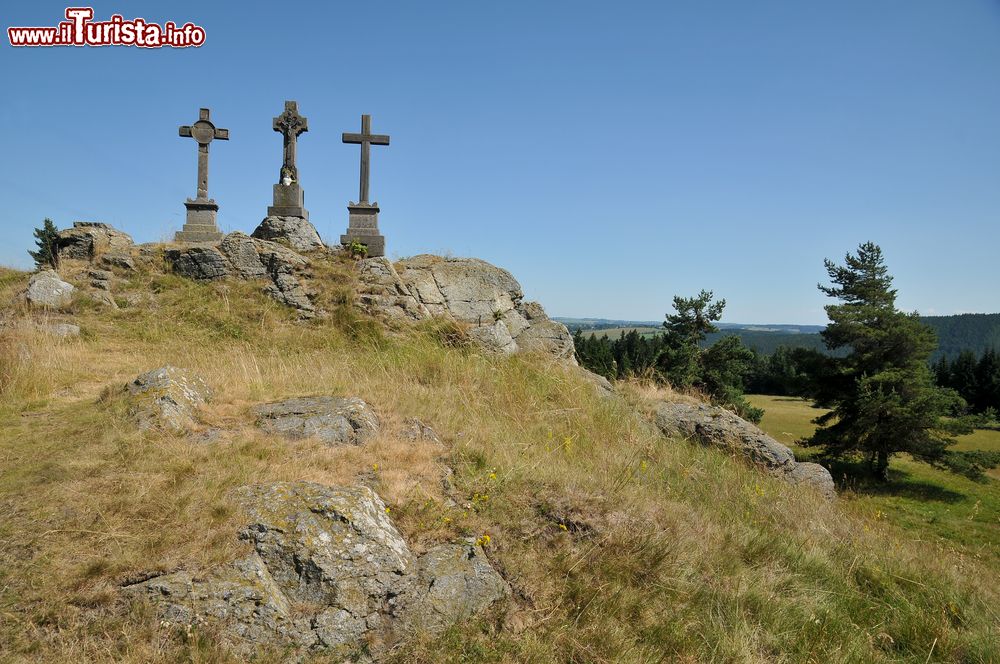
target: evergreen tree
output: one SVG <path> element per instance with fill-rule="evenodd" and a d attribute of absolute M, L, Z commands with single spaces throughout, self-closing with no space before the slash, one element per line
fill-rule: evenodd
<path fill-rule="evenodd" d="M 980 413 L 991 409 L 995 411 L 1000 410 L 1000 355 L 994 349 L 989 349 L 981 356 L 976 368 L 975 382 L 977 390 L 971 399 L 974 411 Z"/>
<path fill-rule="evenodd" d="M 730 335 L 722 338 L 701 354 L 701 367 L 698 385 L 719 402 L 732 407 L 741 417 L 756 423 L 762 419 L 764 411 L 751 405 L 743 396 L 744 381 L 752 370 L 754 353 L 743 345 L 738 337 Z"/>
<path fill-rule="evenodd" d="M 936 334 L 913 314 L 902 313 L 895 306 L 896 293 L 879 247 L 871 242 L 860 245 L 856 255 L 847 254 L 844 266 L 826 259 L 825 264 L 832 286 L 819 285 L 820 290 L 841 303 L 825 306 L 831 324 L 821 333 L 829 350 L 848 349 L 846 357 L 832 359 L 834 370 L 818 385 L 817 404 L 832 410 L 816 420 L 820 427 L 806 444 L 821 447 L 832 455 L 865 454 L 876 477 L 886 481 L 891 456 L 904 452 L 926 463 L 975 476 L 1000 460 L 951 451 L 956 435 L 970 430 L 966 421 L 947 417 L 962 401 L 955 391 L 934 386 L 928 359 L 936 346 Z"/>
<path fill-rule="evenodd" d="M 719 331 L 714 323 L 720 319 L 726 303 L 724 299 L 713 303 L 713 292 L 702 290 L 697 297 L 689 298 L 675 296 L 673 300 L 676 313 L 667 315 L 664 323 L 666 343 L 670 350 L 664 354 L 661 366 L 674 386 L 682 388 L 690 387 L 696 383 L 699 375 L 699 367 L 700 345 L 707 334 Z"/>
<path fill-rule="evenodd" d="M 977 361 L 974 353 L 970 350 L 963 350 L 951 365 L 949 373 L 949 381 L 948 386 L 954 389 L 967 401 L 971 402 L 975 397 L 978 391 L 977 376 Z"/>
<path fill-rule="evenodd" d="M 946 355 L 942 355 L 933 366 L 933 372 L 935 377 L 935 381 L 938 386 L 945 387 L 955 387 L 952 385 L 951 370 L 951 366 Z"/>
<path fill-rule="evenodd" d="M 29 254 L 40 268 L 45 267 L 58 268 L 58 253 L 57 248 L 58 230 L 50 218 L 44 218 L 43 227 L 34 229 L 34 235 L 38 249 L 35 251 L 28 251 Z"/>

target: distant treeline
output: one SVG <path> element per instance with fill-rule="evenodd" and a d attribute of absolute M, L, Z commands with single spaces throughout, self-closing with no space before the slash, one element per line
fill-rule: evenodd
<path fill-rule="evenodd" d="M 931 358 L 935 361 L 943 357 L 953 360 L 964 351 L 971 351 L 977 358 L 988 350 L 1000 350 L 1000 314 L 960 314 L 962 315 L 921 317 L 921 321 L 933 328 L 938 336 L 938 346 Z M 827 353 L 821 337 L 816 333 L 759 330 L 749 326 L 722 329 L 707 335 L 702 344 L 706 348 L 725 336 L 738 336 L 745 346 L 764 356 L 770 356 L 782 347 L 789 349 L 802 348 Z M 572 330 L 598 331 L 604 329 L 628 327 L 625 321 L 603 321 L 563 319 Z M 651 323 L 642 323 L 645 327 Z"/>
<path fill-rule="evenodd" d="M 954 361 L 942 355 L 932 366 L 936 384 L 941 387 L 952 388 L 965 400 L 970 414 L 981 414 L 991 410 L 1000 411 L 1000 353 L 991 349 L 979 355 L 967 350 L 959 353 Z M 747 378 L 744 387 L 747 392 L 763 394 L 810 397 L 814 395 L 816 378 L 820 375 L 824 364 L 823 356 L 810 349 L 780 347 L 770 355 L 757 354 L 753 370 Z"/>
<path fill-rule="evenodd" d="M 764 353 L 744 342 L 753 349 L 754 360 L 742 380 L 742 390 L 748 393 L 809 397 L 814 391 L 816 378 L 820 373 L 828 354 L 822 351 L 822 339 L 817 335 L 777 335 L 775 336 L 815 337 L 821 348 L 779 345 L 771 353 Z M 657 371 L 662 354 L 668 351 L 669 345 L 664 335 L 643 336 L 636 331 L 623 332 L 615 339 L 604 336 L 587 336 L 578 331 L 573 335 L 578 358 L 584 366 L 611 379 L 653 374 Z M 1000 352 L 990 349 L 978 354 L 970 350 L 959 351 L 953 361 L 942 353 L 933 365 L 937 385 L 955 389 L 967 403 L 971 413 L 982 413 L 989 409 L 1000 410 Z M 734 332 L 713 333 L 706 341 L 716 341 L 725 336 L 744 336 Z"/>
<path fill-rule="evenodd" d="M 933 366 L 936 381 L 938 385 L 956 390 L 970 406 L 971 413 L 982 413 L 991 408 L 1000 412 L 1000 353 L 991 349 L 985 352 L 978 358 L 970 351 L 963 351 L 952 361 L 942 356 Z"/>
<path fill-rule="evenodd" d="M 725 336 L 738 336 L 745 346 L 762 355 L 771 355 L 779 348 L 802 348 L 822 352 L 827 352 L 820 336 L 816 333 L 799 333 L 773 332 L 743 329 L 722 330 L 707 336 L 706 343 L 712 344 Z"/>

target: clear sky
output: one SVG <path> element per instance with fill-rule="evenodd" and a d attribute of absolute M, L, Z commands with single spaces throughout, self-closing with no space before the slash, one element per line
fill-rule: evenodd
<path fill-rule="evenodd" d="M 373 147 L 372 186 L 391 258 L 435 251 L 482 258 L 509 269 L 552 315 L 660 320 L 676 294 L 692 295 L 704 287 L 729 300 L 724 321 L 756 323 L 823 323 L 823 257 L 837 258 L 867 239 L 881 243 L 905 308 L 932 314 L 1000 311 L 1000 0 L 673 1 L 387 2 L 118 2 L 95 3 L 96 20 L 118 13 L 155 22 L 197 23 L 208 32 L 204 47 L 188 49 L 88 48 L 12 49 L 4 33 L 1 54 L 0 264 L 27 268 L 32 229 L 48 215 L 62 228 L 77 220 L 106 220 L 141 242 L 166 239 L 184 223 L 183 200 L 195 196 L 196 144 L 176 134 L 205 105 L 232 139 L 211 146 L 210 195 L 219 202 L 222 230 L 251 232 L 265 215 L 281 160 L 281 137 L 270 128 L 285 99 L 296 99 L 311 128 L 299 142 L 299 171 L 311 217 L 324 239 L 335 240 L 347 225 L 346 203 L 357 197 L 359 148 L 341 144 L 341 132 L 359 130 L 361 113 L 373 114 L 373 131 L 392 135 L 391 147 Z M 66 4 L 35 0 L 5 5 L 2 27 L 58 24 Z"/>

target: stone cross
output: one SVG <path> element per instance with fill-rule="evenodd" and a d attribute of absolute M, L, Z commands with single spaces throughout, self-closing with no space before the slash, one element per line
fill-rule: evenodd
<path fill-rule="evenodd" d="M 343 143 L 352 144 L 358 144 L 362 145 L 361 152 L 360 181 L 359 205 L 368 205 L 369 187 L 369 177 L 370 145 L 389 145 L 391 138 L 387 135 L 377 135 L 371 134 L 371 115 L 362 115 L 362 130 L 360 134 L 354 133 L 343 133 Z"/>
<path fill-rule="evenodd" d="M 197 200 L 208 200 L 208 167 L 209 145 L 213 139 L 229 140 L 229 130 L 218 128 L 210 121 L 210 109 L 202 108 L 199 112 L 199 120 L 192 125 L 179 127 L 179 136 L 184 137 L 193 137 L 199 145 Z"/>
<path fill-rule="evenodd" d="M 285 101 L 285 108 L 282 114 L 272 119 L 274 131 L 282 133 L 284 146 L 283 155 L 283 163 L 279 175 L 279 183 L 283 183 L 286 177 L 294 181 L 298 180 L 297 168 L 295 163 L 297 140 L 297 136 L 308 131 L 308 119 L 298 114 L 296 101 Z"/>

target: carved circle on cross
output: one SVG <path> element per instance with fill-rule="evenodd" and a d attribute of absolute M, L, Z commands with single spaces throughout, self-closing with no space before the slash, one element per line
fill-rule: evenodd
<path fill-rule="evenodd" d="M 304 132 L 304 124 L 301 118 L 296 114 L 292 114 L 287 110 L 279 117 L 279 126 L 283 133 L 289 135 L 296 136 Z"/>
<path fill-rule="evenodd" d="M 216 130 L 214 124 L 207 120 L 200 119 L 191 126 L 191 136 L 201 145 L 206 145 L 214 139 Z"/>

